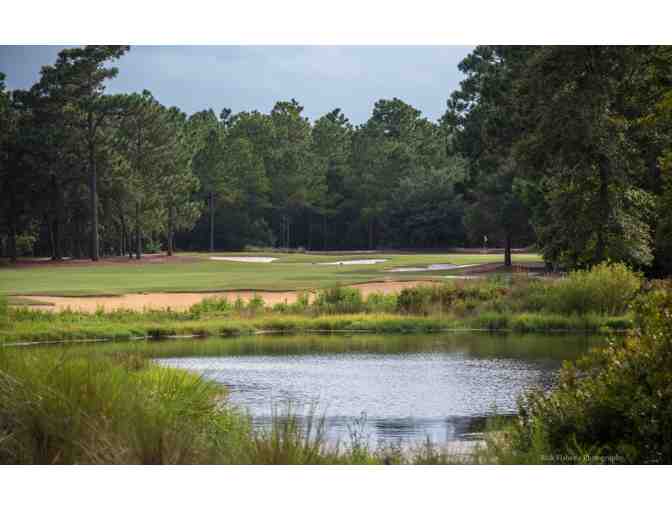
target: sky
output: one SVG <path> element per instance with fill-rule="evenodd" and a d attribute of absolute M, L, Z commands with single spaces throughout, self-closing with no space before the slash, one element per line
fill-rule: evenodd
<path fill-rule="evenodd" d="M 458 63 L 471 51 L 472 47 L 445 46 L 144 46 L 134 46 L 115 64 L 119 69 L 119 75 L 106 86 L 109 93 L 121 93 L 148 90 L 165 106 L 176 106 L 189 114 L 211 107 L 217 114 L 225 107 L 237 112 L 245 110 L 269 111 L 276 101 L 294 98 L 304 106 L 304 114 L 313 120 L 335 108 L 340 108 L 355 126 L 369 119 L 375 100 L 397 97 L 417 108 L 430 120 L 437 120 L 444 112 L 449 94 L 457 88 L 463 76 L 457 68 Z M 38 79 L 41 66 L 54 63 L 57 54 L 64 46 L 0 46 L 0 72 L 5 74 L 8 88 L 28 88 Z"/>

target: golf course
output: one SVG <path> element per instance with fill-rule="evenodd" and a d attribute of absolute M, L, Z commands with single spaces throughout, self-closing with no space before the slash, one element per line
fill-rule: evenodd
<path fill-rule="evenodd" d="M 415 282 L 446 281 L 446 276 L 458 276 L 468 270 L 486 264 L 495 266 L 488 271 L 496 270 L 502 259 L 502 254 L 459 253 L 403 254 L 385 252 L 326 255 L 255 252 L 251 253 L 186 253 L 173 256 L 146 256 L 140 260 L 117 257 L 95 264 L 85 261 L 64 261 L 59 263 L 26 260 L 17 266 L 0 267 L 0 292 L 10 297 L 10 303 L 21 304 L 40 303 L 39 297 L 31 300 L 30 296 L 90 297 L 111 296 L 139 293 L 211 293 L 230 291 L 268 293 L 319 289 L 337 285 L 350 285 L 377 282 L 380 290 L 396 288 L 394 282 Z M 513 255 L 513 262 L 540 271 L 540 257 L 533 253 L 517 253 Z M 431 269 L 431 265 L 456 266 L 452 269 Z M 220 260 L 226 258 L 250 259 L 251 262 Z M 256 262 L 260 258 L 273 258 L 273 262 Z M 371 260 L 381 260 L 377 263 L 364 263 Z"/>

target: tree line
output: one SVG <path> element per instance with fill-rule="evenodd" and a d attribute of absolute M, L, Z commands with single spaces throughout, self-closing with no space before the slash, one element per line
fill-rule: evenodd
<path fill-rule="evenodd" d="M 378 100 L 367 122 L 354 127 L 340 108 L 310 122 L 297 100 L 278 101 L 269 113 L 204 110 L 189 116 L 174 107 L 164 107 L 147 91 L 131 94 L 105 94 L 105 84 L 119 73 L 112 64 L 130 50 L 128 46 L 88 46 L 61 51 L 55 64 L 43 67 L 39 81 L 28 90 L 7 91 L 0 78 L 0 241 L 3 253 L 13 259 L 22 253 L 97 259 L 103 255 L 135 255 L 150 251 L 237 249 L 250 245 L 322 250 L 364 248 L 441 248 L 484 244 L 505 248 L 506 264 L 513 246 L 537 245 L 548 263 L 560 267 L 584 267 L 607 259 L 618 260 L 658 273 L 672 272 L 672 72 L 672 50 L 668 47 L 530 47 L 478 46 L 458 65 L 466 77 L 448 99 L 445 115 L 435 123 L 398 98 Z"/>

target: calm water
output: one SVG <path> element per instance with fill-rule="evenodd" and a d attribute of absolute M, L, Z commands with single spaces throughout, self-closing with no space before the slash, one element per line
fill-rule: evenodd
<path fill-rule="evenodd" d="M 196 371 L 229 387 L 231 401 L 249 410 L 258 426 L 264 426 L 270 422 L 274 410 L 282 412 L 290 404 L 294 413 L 305 415 L 316 406 L 318 415 L 325 416 L 330 440 L 347 440 L 354 429 L 370 442 L 417 442 L 428 438 L 441 443 L 477 438 L 487 417 L 513 415 L 516 411 L 516 399 L 526 390 L 537 387 L 551 388 L 562 361 L 575 358 L 599 343 L 599 339 L 582 336 L 550 335 L 504 335 L 473 333 L 434 335 L 375 336 L 371 335 L 341 336 L 285 336 L 170 342 L 157 349 L 156 358 L 162 364 Z"/>

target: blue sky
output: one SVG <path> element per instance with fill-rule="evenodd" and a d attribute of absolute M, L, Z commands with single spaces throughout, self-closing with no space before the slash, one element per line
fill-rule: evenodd
<path fill-rule="evenodd" d="M 117 64 L 119 76 L 108 84 L 108 92 L 128 92 L 148 89 L 166 106 L 177 106 L 188 113 L 212 107 L 217 113 L 226 106 L 236 112 L 243 110 L 269 111 L 277 100 L 297 99 L 305 108 L 304 113 L 313 120 L 339 106 L 354 124 L 366 122 L 377 99 L 398 97 L 420 110 L 431 120 L 437 120 L 444 112 L 447 98 L 463 78 L 456 65 L 471 51 L 471 47 L 445 46 L 210 46 L 134 46 Z M 53 63 L 62 46 L 0 46 L 0 71 L 7 75 L 8 88 L 27 88 L 38 79 L 41 66 Z"/>

